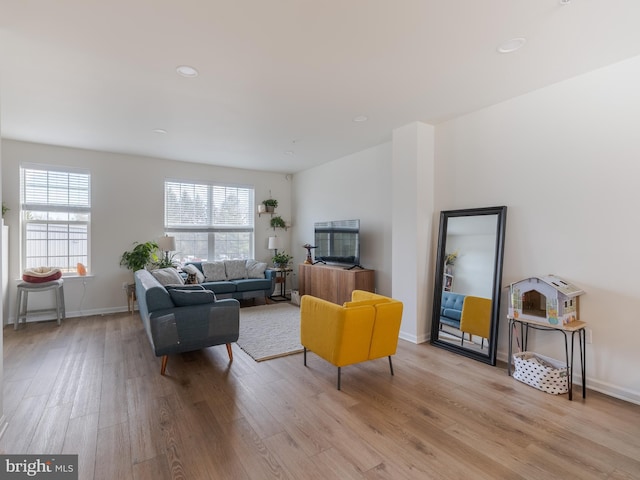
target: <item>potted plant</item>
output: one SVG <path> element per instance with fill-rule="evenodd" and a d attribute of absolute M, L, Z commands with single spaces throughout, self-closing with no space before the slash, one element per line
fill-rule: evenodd
<path fill-rule="evenodd" d="M 148 242 L 142 243 L 134 242 L 135 247 L 130 251 L 125 251 L 122 255 L 120 261 L 120 265 L 126 267 L 134 272 L 138 270 L 143 269 L 154 262 L 158 262 L 159 259 L 157 254 L 158 246 L 155 242 L 149 241 Z"/>
<path fill-rule="evenodd" d="M 282 217 L 279 216 L 275 216 L 271 218 L 270 223 L 271 227 L 275 229 L 276 228 L 286 228 L 286 224 Z"/>
<path fill-rule="evenodd" d="M 167 268 L 172 267 L 176 269 L 179 263 L 175 258 L 177 254 L 175 252 L 174 254 L 165 256 L 161 255 L 157 256 L 158 260 L 151 264 L 156 268 Z"/>
<path fill-rule="evenodd" d="M 453 272 L 453 267 L 458 256 L 458 251 L 453 252 L 449 254 L 445 253 L 445 273 L 450 274 L 454 273 Z"/>
<path fill-rule="evenodd" d="M 265 207 L 267 213 L 271 213 L 274 212 L 278 205 L 278 201 L 276 199 L 270 198 L 268 199 L 263 201 L 262 203 Z"/>
<path fill-rule="evenodd" d="M 281 253 L 277 253 L 272 257 L 272 261 L 275 267 L 278 268 L 286 268 L 291 260 L 293 259 L 293 257 L 285 253 L 287 252 L 282 251 Z"/>

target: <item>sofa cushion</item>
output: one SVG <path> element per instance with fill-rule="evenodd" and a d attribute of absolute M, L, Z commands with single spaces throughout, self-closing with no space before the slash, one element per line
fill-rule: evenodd
<path fill-rule="evenodd" d="M 236 283 L 232 282 L 225 281 L 213 282 L 208 282 L 206 281 L 201 285 L 205 288 L 212 291 L 217 294 L 232 293 L 236 292 Z"/>
<path fill-rule="evenodd" d="M 241 292 L 253 291 L 258 290 L 270 290 L 272 285 L 271 280 L 266 279 L 240 279 L 233 282 L 236 286 L 236 291 Z"/>
<path fill-rule="evenodd" d="M 459 310 L 448 308 L 446 308 L 442 310 L 442 316 L 459 321 L 461 318 L 461 310 Z"/>
<path fill-rule="evenodd" d="M 226 274 L 227 280 L 247 279 L 247 260 L 225 260 L 224 263 Z"/>
<path fill-rule="evenodd" d="M 175 268 L 168 267 L 151 271 L 151 273 L 158 281 L 160 283 L 164 286 L 169 285 L 180 285 L 184 284 L 184 279 L 180 275 Z"/>
<path fill-rule="evenodd" d="M 209 282 L 226 281 L 227 279 L 224 262 L 204 262 L 201 264 L 205 279 L 205 282 Z"/>
<path fill-rule="evenodd" d="M 164 288 L 168 291 L 173 289 L 186 290 L 197 290 L 201 291 L 205 289 L 202 285 L 194 284 L 186 284 L 182 285 L 168 285 Z"/>
<path fill-rule="evenodd" d="M 267 267 L 267 263 L 261 262 L 251 259 L 246 261 L 247 278 L 252 279 L 265 279 L 265 271 Z"/>
<path fill-rule="evenodd" d="M 197 283 L 200 284 L 204 282 L 205 277 L 203 273 L 195 265 L 191 264 L 187 264 L 182 267 L 183 272 L 184 272 L 188 274 L 194 274 L 196 275 Z"/>
<path fill-rule="evenodd" d="M 201 304 L 213 303 L 217 300 L 214 292 L 205 289 L 197 290 L 191 289 L 187 290 L 174 288 L 169 290 L 168 290 L 171 298 L 175 305 L 179 307 L 181 306 L 185 306 Z"/>
<path fill-rule="evenodd" d="M 451 292 L 443 292 L 442 296 L 441 307 L 443 309 L 452 309 L 462 311 L 465 295 Z"/>

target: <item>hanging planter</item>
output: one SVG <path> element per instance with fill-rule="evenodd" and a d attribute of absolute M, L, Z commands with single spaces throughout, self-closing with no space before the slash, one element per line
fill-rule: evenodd
<path fill-rule="evenodd" d="M 286 224 L 282 217 L 278 216 L 275 216 L 271 218 L 270 223 L 271 227 L 275 229 L 277 228 L 281 228 L 285 229 L 286 228 Z"/>
<path fill-rule="evenodd" d="M 273 213 L 277 207 L 279 202 L 275 199 L 271 198 L 268 199 L 263 201 L 262 203 L 265 207 L 267 213 Z"/>

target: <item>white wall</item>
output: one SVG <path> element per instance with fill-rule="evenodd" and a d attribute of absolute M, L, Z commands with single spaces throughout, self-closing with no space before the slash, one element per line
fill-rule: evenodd
<path fill-rule="evenodd" d="M 19 167 L 21 162 L 83 167 L 89 169 L 92 175 L 92 208 L 90 277 L 86 281 L 86 287 L 80 278 L 65 280 L 66 309 L 69 316 L 125 311 L 127 303 L 121 283 L 133 281 L 132 273 L 119 265 L 121 254 L 133 247 L 133 242 L 155 240 L 163 233 L 164 217 L 164 179 L 169 178 L 209 181 L 213 180 L 255 186 L 256 204 L 269 197 L 269 190 L 279 202 L 278 213 L 286 220 L 291 220 L 291 182 L 285 175 L 164 160 L 153 158 L 60 147 L 14 141 L 3 139 L 2 144 L 2 176 L 3 198 L 11 209 L 5 217 L 5 222 L 10 225 L 10 299 L 15 297 L 15 285 L 21 276 L 19 247 Z M 270 215 L 256 217 L 256 242 L 255 255 L 257 259 L 269 262 L 273 252 L 267 250 L 267 238 L 275 232 L 269 226 Z M 289 233 L 279 230 L 277 235 L 285 238 L 286 249 L 289 250 Z M 15 319 L 15 305 L 11 305 L 10 317 Z M 28 301 L 36 303 L 36 295 Z"/>
<path fill-rule="evenodd" d="M 593 331 L 593 344 L 587 348 L 587 385 L 640 403 L 640 377 L 638 348 L 640 297 L 638 278 L 640 270 L 640 249 L 637 245 L 640 234 L 637 207 L 640 203 L 640 135 L 638 131 L 640 119 L 640 56 L 441 124 L 436 127 L 437 208 L 444 209 L 508 205 L 503 285 L 531 276 L 554 273 L 583 288 L 587 292 L 580 300 L 580 315 Z M 552 334 L 537 334 L 529 348 L 561 359 L 564 355 L 562 337 L 554 338 Z M 503 296 L 498 358 L 506 359 L 507 328 L 504 319 L 507 297 Z"/>
<path fill-rule="evenodd" d="M 4 395 L 0 393 L 0 439 L 7 427 L 6 419 L 4 413 Z M 3 344 L 3 335 L 0 335 L 0 392 L 4 391 Z M 1 124 L 0 126 L 0 199 L 4 199 L 3 193 L 2 182 L 4 175 L 4 167 L 2 157 L 2 149 L 3 141 L 1 137 Z M 6 320 L 4 317 L 4 307 L 2 298 L 0 295 L 0 326 L 4 326 Z M 3 271 L 2 264 L 0 263 L 0 275 L 3 275 Z M 0 244 L 0 252 L 4 245 Z M 0 234 L 0 242 L 3 242 L 2 237 Z M 0 255 L 0 262 L 3 261 Z M 0 284 L 4 284 L 1 281 Z"/>
<path fill-rule="evenodd" d="M 295 255 L 294 265 L 303 262 L 306 257 L 306 250 L 301 247 L 306 243 L 313 243 L 314 223 L 319 221 L 360 219 L 361 237 L 361 266 L 376 270 L 376 287 L 378 292 L 385 295 L 391 295 L 391 143 L 386 143 L 317 167 L 295 174 L 293 185 L 294 208 L 293 213 L 292 254 Z"/>

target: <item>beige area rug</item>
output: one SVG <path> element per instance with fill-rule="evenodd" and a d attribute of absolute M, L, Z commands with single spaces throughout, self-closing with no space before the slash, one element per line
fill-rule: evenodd
<path fill-rule="evenodd" d="M 237 344 L 249 355 L 258 362 L 292 354 L 302 352 L 303 348 L 300 342 L 300 308 L 287 303 L 240 308 L 240 330 Z"/>

